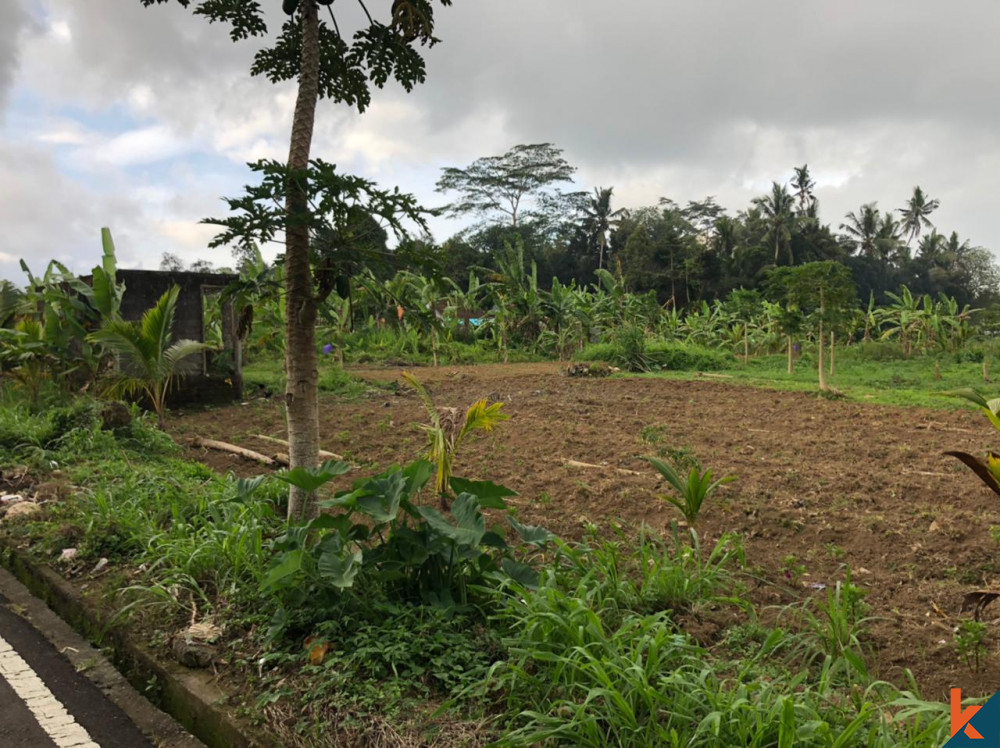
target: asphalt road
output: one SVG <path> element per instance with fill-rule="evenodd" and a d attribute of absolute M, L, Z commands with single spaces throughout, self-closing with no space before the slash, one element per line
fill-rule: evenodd
<path fill-rule="evenodd" d="M 205 748 L 201 744 L 132 689 L 95 648 L 81 638 L 5 571 L 0 568 L 0 748 Z"/>
<path fill-rule="evenodd" d="M 77 748 L 152 748 L 152 744 L 122 711 L 64 657 L 26 620 L 12 611 L 6 598 L 0 595 L 0 746 Z"/>

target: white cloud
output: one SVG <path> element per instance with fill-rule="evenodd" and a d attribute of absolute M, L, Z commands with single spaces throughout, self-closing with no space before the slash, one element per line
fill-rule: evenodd
<path fill-rule="evenodd" d="M 83 163 L 89 165 L 105 165 L 121 167 L 152 163 L 169 159 L 189 153 L 196 148 L 191 141 L 180 138 L 166 125 L 155 125 L 135 130 L 129 131 L 92 146 L 78 154 L 78 159 Z"/>
<path fill-rule="evenodd" d="M 667 195 L 681 202 L 713 194 L 734 212 L 774 181 L 787 181 L 794 165 L 809 163 L 819 186 L 823 217 L 834 225 L 863 202 L 878 200 L 883 207 L 899 207 L 916 183 L 943 202 L 935 217 L 943 230 L 955 229 L 975 242 L 1000 247 L 1000 220 L 992 204 L 1000 186 L 999 102 L 992 95 L 1000 69 L 1000 46 L 991 38 L 1000 19 L 1000 5 L 986 0 L 946 4 L 930 0 L 831 0 L 754 3 L 560 0 L 464 1 L 438 11 L 440 45 L 425 51 L 429 82 L 407 95 L 394 85 L 374 92 L 374 104 L 363 117 L 329 101 L 320 105 L 312 154 L 382 183 L 414 192 L 429 206 L 446 201 L 433 190 L 441 168 L 502 152 L 517 142 L 555 142 L 579 168 L 579 187 L 614 186 L 617 205 L 639 206 Z M 239 194 L 248 172 L 220 173 L 197 165 L 197 156 L 209 155 L 233 164 L 264 158 L 285 159 L 295 94 L 292 84 L 276 86 L 248 74 L 254 43 L 232 44 L 224 30 L 171 3 L 146 8 L 119 0 L 39 0 L 45 14 L 31 27 L 19 4 L 0 1 L 0 102 L 17 65 L 17 87 L 42 103 L 27 146 L 10 141 L 0 155 L 0 175 L 13 150 L 28 149 L 38 170 L 25 177 L 27 193 L 65 215 L 53 230 L 50 210 L 0 208 L 0 217 L 33 253 L 85 246 L 82 237 L 115 217 L 136 261 L 156 266 L 161 252 L 200 253 L 209 229 L 196 223 L 203 215 L 222 212 L 217 196 Z M 98 196 L 72 181 L 60 170 L 66 163 L 101 184 Z M 457 226 L 439 219 L 433 227 L 441 239 Z M 65 242 L 48 241 L 54 230 Z"/>

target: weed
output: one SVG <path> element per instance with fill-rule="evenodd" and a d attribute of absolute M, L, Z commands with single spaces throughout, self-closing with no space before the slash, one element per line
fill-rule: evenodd
<path fill-rule="evenodd" d="M 987 652 L 984 641 L 987 628 L 985 624 L 979 621 L 971 620 L 963 620 L 955 630 L 954 641 L 957 655 L 960 661 L 964 663 L 974 672 L 979 672 L 982 659 L 986 656 Z"/>
<path fill-rule="evenodd" d="M 784 578 L 797 586 L 801 585 L 801 581 L 807 570 L 805 565 L 793 554 L 789 554 L 784 557 L 781 568 Z"/>

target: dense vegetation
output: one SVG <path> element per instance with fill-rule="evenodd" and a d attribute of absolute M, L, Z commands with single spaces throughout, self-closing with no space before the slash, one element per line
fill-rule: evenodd
<path fill-rule="evenodd" d="M 562 541 L 541 528 L 522 525 L 505 506 L 502 486 L 452 479 L 457 497 L 447 516 L 433 508 L 437 493 L 423 490 L 435 468 L 422 461 L 356 482 L 326 499 L 326 513 L 306 526 L 282 520 L 285 480 L 315 488 L 348 469 L 338 462 L 249 481 L 216 475 L 199 465 L 179 461 L 172 441 L 135 412 L 131 424 L 102 427 L 100 404 L 85 399 L 35 415 L 8 390 L 0 418 L 0 458 L 44 477 L 74 485 L 72 495 L 30 517 L 3 524 L 4 536 L 44 560 L 75 550 L 64 568 L 72 576 L 107 558 L 113 572 L 102 580 L 107 602 L 124 622 L 165 647 L 172 633 L 196 619 L 220 630 L 226 682 L 239 691 L 247 716 L 266 723 L 287 745 L 372 743 L 422 735 L 444 746 L 495 741 L 502 745 L 698 745 L 935 746 L 948 735 L 947 706 L 919 700 L 912 683 L 906 691 L 872 677 L 866 664 L 867 605 L 848 567 L 826 593 L 787 605 L 771 626 L 743 599 L 744 559 L 739 537 L 726 535 L 704 548 L 696 528 L 701 511 L 710 511 L 714 486 L 710 473 L 688 476 L 658 459 L 653 465 L 669 478 L 675 504 L 686 519 L 667 535 L 600 538 L 595 530 L 578 542 Z M 731 622 L 711 650 L 684 634 L 690 616 L 722 616 Z M 449 717 L 435 716 L 430 705 L 444 703 Z"/>
<path fill-rule="evenodd" d="M 386 23 L 369 16 L 353 36 L 343 38 L 330 1 L 286 0 L 287 22 L 270 39 L 263 9 L 255 3 L 180 1 L 181 6 L 229 27 L 233 41 L 259 37 L 252 73 L 299 84 L 288 161 L 251 164 L 257 182 L 232 199 L 213 246 L 235 246 L 239 279 L 221 295 L 237 307 L 250 385 L 286 390 L 290 468 L 242 480 L 184 460 L 164 429 L 167 391 L 178 380 L 181 362 L 221 339 L 219 306 L 206 312 L 204 341 L 175 340 L 172 322 L 178 292 L 169 290 L 140 320 L 123 320 L 111 232 L 104 230 L 102 262 L 86 280 L 55 261 L 23 287 L 6 280 L 0 286 L 0 457 L 9 490 L 53 490 L 61 500 L 12 502 L 0 526 L 0 540 L 77 577 L 101 564 L 100 594 L 115 618 L 168 656 L 171 640 L 197 622 L 207 628 L 245 715 L 288 745 L 406 743 L 605 746 L 938 746 L 949 734 L 947 705 L 922 700 L 915 682 L 884 683 L 869 669 L 871 610 L 847 563 L 824 589 L 764 611 L 747 600 L 748 566 L 740 536 L 701 537 L 697 526 L 722 480 L 688 461 L 650 459 L 680 516 L 665 531 L 604 535 L 593 525 L 572 541 L 519 521 L 507 487 L 461 477 L 460 445 L 480 432 L 504 427 L 501 404 L 480 399 L 463 411 L 440 408 L 414 376 L 407 379 L 428 410 L 426 458 L 369 475 L 339 460 L 318 464 L 318 388 L 348 395 L 364 388 L 344 371 L 344 363 L 456 363 L 529 359 L 600 361 L 635 374 L 706 371 L 797 387 L 814 378 L 829 397 L 859 385 L 892 394 L 967 385 L 972 364 L 985 380 L 995 356 L 999 274 L 989 251 L 933 226 L 937 202 L 918 188 L 897 211 L 866 203 L 834 224 L 824 223 L 807 166 L 733 215 L 711 197 L 616 210 L 612 187 L 568 191 L 575 170 L 553 144 L 526 145 L 443 172 L 437 188 L 453 202 L 441 210 L 473 224 L 442 242 L 412 234 L 430 212 L 408 195 L 344 173 L 309 155 L 317 102 L 322 96 L 365 110 L 374 88 L 394 79 L 409 90 L 425 77 L 421 46 L 434 46 L 434 2 L 395 0 Z M 979 668 L 984 628 L 956 629 L 958 657 Z M 725 621 L 710 642 L 688 631 L 700 615 Z M 94 396 L 134 398 L 153 407 L 157 425 L 133 402 L 111 411 Z M 995 464 L 959 457 L 997 491 Z M 278 260 L 266 263 L 259 246 L 283 241 Z M 966 392 L 996 420 L 995 405 Z"/>

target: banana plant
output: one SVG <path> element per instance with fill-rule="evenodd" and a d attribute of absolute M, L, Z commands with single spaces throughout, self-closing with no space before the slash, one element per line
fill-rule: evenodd
<path fill-rule="evenodd" d="M 154 306 L 146 312 L 139 323 L 121 320 L 110 320 L 100 329 L 88 336 L 89 341 L 100 345 L 119 358 L 117 370 L 110 374 L 104 393 L 106 397 L 145 395 L 149 399 L 157 416 L 159 426 L 163 429 L 165 422 L 166 398 L 179 372 L 180 363 L 191 356 L 210 349 L 210 345 L 190 340 L 173 341 L 173 325 L 180 287 L 174 286 L 163 294 Z"/>
<path fill-rule="evenodd" d="M 53 362 L 58 360 L 49 352 L 43 325 L 36 319 L 26 318 L 17 321 L 12 329 L 0 328 L 0 361 L 11 377 L 26 390 L 32 409 L 37 408 L 43 383 L 49 378 Z"/>

